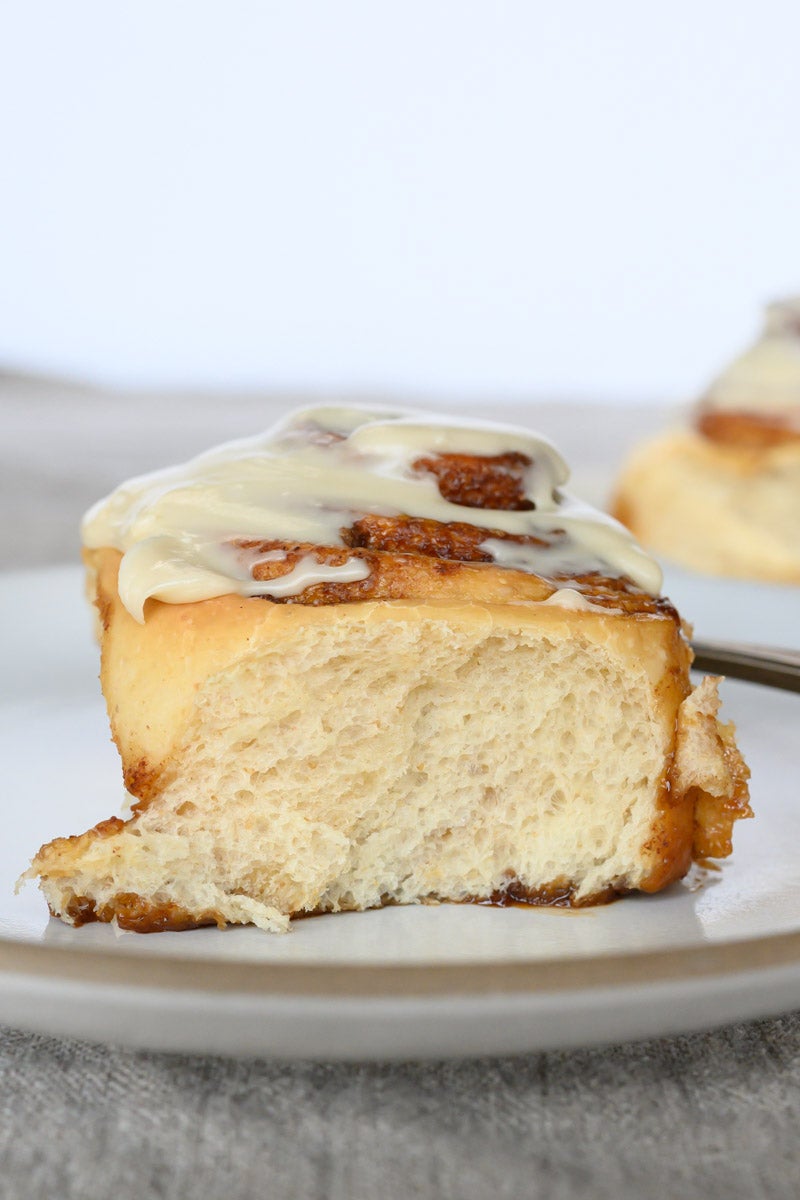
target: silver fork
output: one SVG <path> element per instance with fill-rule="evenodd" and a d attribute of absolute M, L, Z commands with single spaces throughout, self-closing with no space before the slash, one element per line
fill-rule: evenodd
<path fill-rule="evenodd" d="M 693 640 L 692 645 L 695 653 L 694 668 L 699 670 L 717 672 L 736 678 L 800 693 L 800 651 L 749 644 L 721 641 Z"/>

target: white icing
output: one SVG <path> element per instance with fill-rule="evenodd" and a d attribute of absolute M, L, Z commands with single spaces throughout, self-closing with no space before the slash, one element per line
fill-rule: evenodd
<path fill-rule="evenodd" d="M 546 575 L 599 571 L 607 575 L 627 576 L 646 591 L 659 594 L 661 571 L 620 524 L 570 496 L 561 486 L 569 479 L 566 464 L 549 441 L 522 428 L 425 415 L 408 410 L 325 406 L 296 412 L 263 435 L 222 445 L 182 465 L 128 481 L 85 514 L 83 540 L 89 548 L 112 546 L 123 553 L 118 592 L 127 609 L 141 622 L 148 597 L 178 604 L 228 594 L 286 596 L 323 581 L 350 582 L 368 577 L 369 567 L 355 556 L 340 566 L 320 563 L 308 554 L 287 575 L 267 582 L 253 580 L 254 553 L 235 545 L 237 538 L 343 546 L 342 531 L 363 515 L 406 516 L 465 523 L 492 531 L 553 539 L 547 547 L 525 546 L 490 537 L 482 545 L 499 565 Z M 493 457 L 515 451 L 532 460 L 524 475 L 525 494 L 535 507 L 525 512 L 470 508 L 444 500 L 433 474 L 414 472 L 414 461 L 441 453 L 462 453 Z M 280 550 L 260 556 L 274 561 Z"/>
<path fill-rule="evenodd" d="M 279 598 L 297 595 L 313 584 L 330 581 L 342 583 L 359 581 L 369 577 L 370 567 L 361 559 L 354 557 L 339 565 L 320 563 L 310 554 L 302 556 L 287 573 L 270 580 L 253 579 L 253 569 L 261 562 L 286 561 L 287 555 L 282 549 L 251 555 L 230 543 L 206 542 L 162 535 L 137 542 L 125 553 L 120 567 L 118 589 L 126 608 L 140 622 L 144 622 L 144 605 L 148 597 L 170 603 L 186 603 L 228 594 L 247 596 L 266 595 Z"/>
<path fill-rule="evenodd" d="M 608 615 L 608 609 L 592 603 L 584 594 L 568 587 L 560 587 L 555 590 L 545 601 L 534 602 L 539 606 L 559 607 L 573 611 L 593 611 Z"/>
<path fill-rule="evenodd" d="M 312 553 L 301 557 L 287 574 L 267 581 L 255 581 L 248 586 L 247 595 L 265 594 L 277 598 L 297 595 L 313 584 L 331 581 L 341 583 L 360 581 L 366 579 L 370 574 L 370 567 L 363 559 L 351 558 L 341 565 L 334 565 L 318 562 Z"/>
<path fill-rule="evenodd" d="M 702 405 L 706 410 L 780 414 L 790 419 L 790 423 L 800 428 L 800 297 L 767 306 L 764 330 L 760 338 L 730 365 L 713 383 L 703 398 Z"/>

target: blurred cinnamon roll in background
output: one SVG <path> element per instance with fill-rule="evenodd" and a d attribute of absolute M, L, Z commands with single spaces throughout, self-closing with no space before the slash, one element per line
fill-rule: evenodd
<path fill-rule="evenodd" d="M 784 583 L 800 584 L 800 297 L 768 305 L 763 332 L 756 342 L 719 375 L 695 405 L 688 427 L 669 431 L 636 450 L 621 473 L 611 511 L 650 549 L 686 567 L 709 574 Z"/>

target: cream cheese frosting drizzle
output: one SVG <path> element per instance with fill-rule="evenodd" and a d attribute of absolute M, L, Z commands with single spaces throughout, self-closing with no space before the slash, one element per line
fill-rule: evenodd
<path fill-rule="evenodd" d="M 367 578 L 370 566 L 356 555 L 337 566 L 318 562 L 313 554 L 305 554 L 288 573 L 268 581 L 253 580 L 255 562 L 284 555 L 281 549 L 257 556 L 236 543 L 245 539 L 343 547 L 342 531 L 364 516 L 404 516 L 467 524 L 488 530 L 482 548 L 498 565 L 552 577 L 596 571 L 608 576 L 626 576 L 645 591 L 658 595 L 661 585 L 661 570 L 619 523 L 573 498 L 563 487 L 570 473 L 559 453 L 546 438 L 521 428 L 397 409 L 324 406 L 296 411 L 264 434 L 224 444 L 182 465 L 128 481 L 86 513 L 81 531 L 88 548 L 114 547 L 123 554 L 119 578 L 119 597 L 132 615 L 142 622 L 147 598 L 180 604 L 227 594 L 287 596 L 324 581 L 350 582 Z M 445 453 L 496 457 L 512 452 L 523 454 L 531 461 L 524 475 L 525 494 L 533 507 L 522 512 L 468 507 L 445 500 L 433 475 L 413 468 L 418 459 Z M 490 536 L 497 531 L 513 535 L 552 536 L 547 546 L 525 545 Z"/>
<path fill-rule="evenodd" d="M 764 329 L 759 339 L 731 364 L 713 383 L 701 401 L 704 410 L 746 412 L 757 414 L 779 414 L 789 419 L 792 425 L 800 429 L 800 297 L 789 299 L 767 305 Z"/>

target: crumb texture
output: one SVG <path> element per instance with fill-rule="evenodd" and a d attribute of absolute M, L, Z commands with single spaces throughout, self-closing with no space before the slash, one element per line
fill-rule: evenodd
<path fill-rule="evenodd" d="M 674 619 L 545 609 L 410 606 L 383 604 L 309 610 L 236 601 L 250 623 L 220 661 L 202 660 L 170 709 L 169 737 L 157 730 L 148 749 L 145 721 L 134 704 L 126 711 L 121 642 L 116 641 L 114 695 L 108 695 L 109 636 L 145 636 L 115 602 L 106 616 L 103 680 L 121 744 L 128 744 L 147 785 L 129 821 L 112 820 L 77 837 L 57 839 L 42 848 L 32 866 L 54 913 L 73 923 L 115 919 L 127 929 L 185 928 L 196 924 L 252 923 L 270 931 L 285 931 L 293 914 L 362 909 L 388 904 L 522 895 L 567 897 L 578 904 L 643 886 L 649 891 L 682 874 L 689 864 L 695 805 L 702 853 L 727 853 L 723 827 L 745 811 L 730 801 L 746 787 L 735 750 L 716 724 L 712 685 L 681 707 L 689 689 L 685 655 Z M 186 647 L 160 638 L 158 620 L 145 626 L 154 641 L 139 646 L 146 658 Z M 157 606 L 178 629 L 182 629 L 181 606 Z M 200 645 L 207 631 L 195 625 L 193 635 Z"/>

